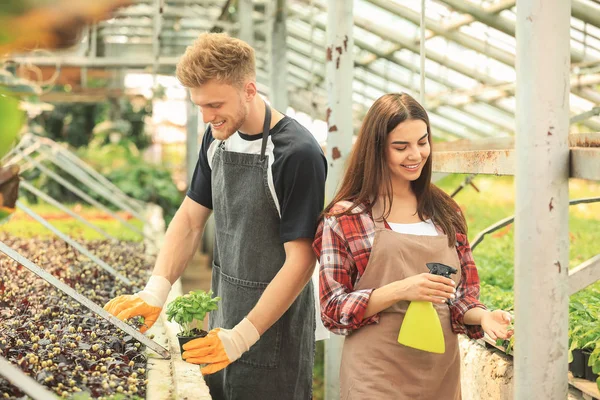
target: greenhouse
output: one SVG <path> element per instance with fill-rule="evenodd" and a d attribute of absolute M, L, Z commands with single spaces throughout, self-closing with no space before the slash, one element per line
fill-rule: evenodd
<path fill-rule="evenodd" d="M 0 376 L 0 397 L 10 399 L 454 399 L 600 399 L 600 0 L 122 0 L 12 0 L 0 5 Z"/>

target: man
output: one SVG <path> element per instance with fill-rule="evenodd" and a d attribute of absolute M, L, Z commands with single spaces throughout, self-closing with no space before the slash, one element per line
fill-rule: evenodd
<path fill-rule="evenodd" d="M 122 319 L 142 314 L 149 325 L 155 322 L 163 306 L 171 285 L 182 273 L 198 247 L 207 217 L 214 211 L 216 232 L 211 289 L 222 298 L 218 310 L 209 315 L 210 332 L 207 337 L 189 342 L 182 356 L 187 362 L 207 365 L 201 369 L 214 399 L 310 399 L 312 395 L 312 371 L 314 356 L 315 312 L 311 276 L 316 262 L 311 248 L 318 216 L 323 207 L 326 160 L 314 137 L 296 121 L 269 107 L 257 93 L 254 50 L 246 43 L 223 34 L 203 34 L 189 47 L 177 66 L 177 78 L 189 89 L 192 101 L 200 107 L 204 122 L 210 124 L 204 135 L 198 162 L 186 197 L 169 227 L 152 276 L 144 290 L 134 295 L 122 296 L 110 301 L 104 308 Z"/>

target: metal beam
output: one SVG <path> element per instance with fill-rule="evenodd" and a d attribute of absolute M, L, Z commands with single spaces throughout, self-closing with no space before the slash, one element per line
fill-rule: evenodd
<path fill-rule="evenodd" d="M 570 167 L 572 177 L 591 180 L 600 181 L 600 147 L 591 147 L 587 148 L 576 148 L 571 150 Z"/>
<path fill-rule="evenodd" d="M 150 57 L 127 58 L 121 57 L 107 57 L 89 58 L 81 56 L 53 56 L 49 57 L 29 56 L 16 56 L 8 58 L 12 61 L 21 64 L 30 64 L 40 66 L 55 66 L 59 65 L 63 67 L 67 66 L 84 67 L 94 67 L 117 68 L 121 67 L 132 68 L 137 68 L 144 69 L 150 66 L 154 65 L 154 60 Z M 179 59 L 179 55 L 175 57 L 160 57 L 157 64 L 162 67 L 175 67 Z"/>
<path fill-rule="evenodd" d="M 486 12 L 480 7 L 473 3 L 460 0 L 441 0 L 439 1 L 449 6 L 455 11 L 471 15 L 477 20 L 510 36 L 515 36 L 515 26 L 513 22 L 506 18 L 498 15 Z"/>
<path fill-rule="evenodd" d="M 470 35 L 454 30 L 447 31 L 436 21 L 430 18 L 426 18 L 426 23 L 427 29 L 435 33 L 459 44 L 464 47 L 478 52 L 509 66 L 514 67 L 515 63 L 515 56 L 507 51 L 503 50 Z M 401 18 L 403 18 L 419 26 L 421 17 L 420 12 L 414 10 L 401 4 L 384 0 L 366 0 L 370 3 Z"/>
<path fill-rule="evenodd" d="M 418 55 L 420 50 L 418 45 L 414 44 L 414 41 L 401 35 L 397 32 L 382 26 L 375 25 L 372 21 L 365 17 L 361 16 L 355 16 L 355 25 L 370 32 L 388 41 L 398 43 L 404 48 Z M 427 52 L 428 56 L 427 58 L 468 77 L 487 84 L 498 84 L 502 82 L 486 74 L 480 73 L 474 68 L 467 66 L 460 62 L 455 61 L 442 54 L 429 50 Z"/>
<path fill-rule="evenodd" d="M 438 143 L 434 145 L 433 172 L 456 173 L 467 173 L 501 175 L 515 175 L 517 156 L 514 149 L 478 150 L 445 150 L 446 146 L 454 142 Z M 589 148 L 578 147 L 570 149 L 570 168 L 569 177 L 574 178 L 600 181 L 600 148 L 589 147 Z M 552 208 L 555 204 L 554 200 Z"/>
<path fill-rule="evenodd" d="M 418 91 L 411 82 L 401 81 L 400 78 L 392 75 L 388 76 L 384 76 L 370 66 L 359 62 L 355 62 L 355 67 L 361 68 L 369 73 L 381 78 L 413 92 L 418 93 Z M 310 59 L 310 55 L 292 43 L 288 43 L 289 49 L 301 55 L 305 58 Z M 432 80 L 442 84 L 452 84 L 442 80 L 436 75 L 426 72 L 426 76 L 433 78 Z M 290 36 L 298 39 L 299 40 L 303 40 L 299 33 L 291 26 L 289 30 Z M 479 114 L 475 114 L 463 109 L 462 111 L 477 119 L 485 119 Z M 429 113 L 433 111 L 438 107 L 442 106 L 446 103 L 441 102 L 436 104 L 432 107 L 428 107 Z M 393 63 L 403 63 L 402 67 L 407 68 L 411 66 L 402 61 L 394 59 Z M 317 61 L 324 61 L 325 55 L 321 53 L 319 48 L 319 55 Z M 365 85 L 376 87 L 373 82 L 366 82 L 362 80 Z M 357 46 L 368 51 L 378 51 L 371 48 L 367 49 L 363 48 L 360 44 Z M 469 126 L 460 121 L 453 121 L 465 127 Z M 319 43 L 306 43 L 306 44 L 314 47 L 319 45 Z M 496 122 L 487 120 L 487 123 L 497 124 Z M 355 80 L 360 80 L 359 75 L 355 75 Z M 457 134 L 453 134 L 458 137 L 464 137 L 464 135 Z M 357 38 L 355 41 L 355 45 L 361 41 Z M 506 112 L 499 108 L 498 108 L 498 112 Z M 504 126 L 496 125 L 500 128 L 506 129 Z M 388 90 L 379 89 L 385 92 Z M 317 72 L 319 76 L 321 75 Z"/>
<path fill-rule="evenodd" d="M 253 13 L 253 0 L 238 0 L 237 14 L 239 26 L 239 38 L 247 43 L 251 46 L 253 46 L 254 38 Z"/>
<path fill-rule="evenodd" d="M 470 173 L 500 175 L 514 175 L 516 158 L 514 150 L 489 150 L 467 151 L 440 151 L 434 150 L 433 157 L 433 172 L 456 173 Z M 441 144 L 435 144 L 435 148 Z"/>
<path fill-rule="evenodd" d="M 199 132 L 199 113 L 198 108 L 191 100 L 188 93 L 186 100 L 186 112 L 187 116 L 186 127 L 186 180 L 190 186 L 193 174 L 199 154 L 198 134 Z"/>
<path fill-rule="evenodd" d="M 570 3 L 563 0 L 519 0 L 517 10 L 517 94 L 516 98 L 517 120 L 516 151 L 517 155 L 515 216 L 516 220 L 514 240 L 515 248 L 515 331 L 520 333 L 515 338 L 515 400 L 535 399 L 564 400 L 568 392 L 568 302 L 569 231 L 568 190 L 569 164 L 568 133 L 569 129 L 570 21 Z"/>
<path fill-rule="evenodd" d="M 479 232 L 471 242 L 471 249 L 474 251 L 477 246 L 482 242 L 485 236 L 513 223 L 514 219 L 514 215 L 505 218 L 484 229 L 483 231 Z M 583 203 L 592 203 L 600 201 L 600 197 L 596 197 L 592 198 L 588 198 L 574 199 L 569 201 L 569 206 Z M 589 278 L 583 278 L 579 283 L 574 285 L 578 287 L 580 283 L 590 282 Z M 569 274 L 569 278 L 570 282 L 573 274 L 573 270 L 571 270 Z M 587 275 L 587 272 L 580 275 Z M 578 280 L 583 277 L 578 277 L 577 280 Z M 589 283 L 581 288 L 582 288 L 590 284 Z M 599 269 L 596 273 L 600 273 Z M 571 292 L 570 295 L 571 295 L 575 292 Z M 588 263 L 586 262 L 580 266 Z"/>
<path fill-rule="evenodd" d="M 17 201 L 16 204 L 17 208 L 42 225 L 51 231 L 65 242 L 103 269 L 108 273 L 125 284 L 130 286 L 134 284 L 126 277 L 117 271 L 111 266 L 92 253 L 89 249 L 70 237 L 69 235 L 65 234 L 52 225 L 42 217 L 19 201 Z"/>
<path fill-rule="evenodd" d="M 79 215 L 74 212 L 64 205 L 45 193 L 35 187 L 26 181 L 21 179 L 20 184 L 20 188 L 25 190 L 33 194 L 37 197 L 59 209 L 85 225 L 89 228 L 95 231 L 107 239 L 117 244 L 118 240 L 96 225 L 91 223 Z"/>
<path fill-rule="evenodd" d="M 161 44 L 161 40 L 160 35 L 162 28 L 162 20 L 164 9 L 164 0 L 155 0 L 153 6 L 153 17 L 152 50 L 153 66 L 152 70 L 154 77 L 154 84 L 157 85 L 156 78 L 158 73 L 159 63 Z"/>
<path fill-rule="evenodd" d="M 515 24 L 505 17 L 487 12 L 480 7 L 471 2 L 460 0 L 439 0 L 443 3 L 449 6 L 456 11 L 472 15 L 477 20 L 508 35 L 515 37 Z M 581 62 L 584 58 L 582 53 L 575 49 L 571 49 L 570 52 L 572 62 Z M 570 37 L 570 31 L 567 37 Z"/>
<path fill-rule="evenodd" d="M 327 160 L 329 168 L 328 178 L 326 184 L 326 202 L 331 201 L 342 178 L 346 161 L 351 151 L 353 131 L 351 120 L 348 116 L 352 114 L 352 87 L 349 83 L 353 81 L 354 54 L 353 19 L 353 3 L 346 0 L 328 0 L 326 40 L 326 86 L 328 97 L 328 105 L 326 121 L 328 127 L 327 148 Z M 339 378 L 343 337 L 332 334 L 330 339 L 325 343 L 325 400 L 340 399 Z"/>
<path fill-rule="evenodd" d="M 572 0 L 571 4 L 572 10 L 572 16 L 585 22 L 600 28 L 600 7 L 593 3 L 579 0 Z"/>
<path fill-rule="evenodd" d="M 454 118 L 454 117 L 437 113 L 435 109 L 431 109 L 427 111 L 429 115 L 435 115 L 439 118 L 446 120 L 464 127 L 472 133 L 470 136 L 454 130 L 450 130 L 447 132 L 456 137 L 464 139 L 472 138 L 478 135 L 482 135 L 476 130 L 473 130 L 470 126 L 465 124 L 460 118 Z M 301 50 L 296 51 L 294 47 L 290 46 L 291 53 L 290 54 L 290 66 L 296 67 L 300 70 L 305 69 L 301 64 L 294 59 L 297 57 L 301 57 L 306 56 L 304 52 L 300 53 Z M 389 91 L 374 82 L 367 82 L 367 80 L 356 73 L 353 81 L 364 84 L 382 92 L 381 96 Z M 378 96 L 373 96 L 364 92 L 353 85 L 354 92 L 359 94 L 364 97 L 368 98 L 372 102 L 374 102 Z M 294 73 L 300 78 L 305 80 L 307 85 L 310 83 L 308 79 L 301 77 L 295 70 Z M 324 78 L 321 73 L 315 71 L 314 74 L 320 78 Z M 325 93 L 325 90 L 319 83 L 314 88 L 321 88 Z M 432 125 L 437 128 L 435 124 L 432 121 Z"/>
<path fill-rule="evenodd" d="M 271 3 L 272 7 L 268 7 L 269 15 L 268 20 L 271 21 L 267 45 L 270 63 L 270 86 L 272 90 L 270 100 L 275 109 L 285 113 L 289 104 L 288 93 L 288 89 L 286 80 L 287 70 L 286 18 L 286 0 L 277 0 Z"/>
<path fill-rule="evenodd" d="M 0 356 L 0 374 L 7 379 L 7 380 L 33 399 L 36 400 L 57 399 L 58 397 L 44 386 L 28 375 L 23 372 L 17 367 L 4 358 Z"/>
<path fill-rule="evenodd" d="M 479 96 L 491 102 L 514 95 L 516 88 L 516 83 L 513 82 L 494 86 L 480 86 L 474 89 L 458 90 L 452 90 L 445 93 L 436 93 L 431 96 L 439 100 L 436 101 L 432 100 L 432 104 L 442 103 L 449 95 L 457 99 L 445 100 L 447 105 L 454 106 L 461 106 L 472 103 L 472 97 Z M 581 87 L 592 86 L 600 84 L 600 74 L 584 75 L 585 76 L 573 75 L 570 79 L 569 87 Z"/>
<path fill-rule="evenodd" d="M 600 253 L 594 257 L 584 262 L 575 268 L 569 271 L 569 295 L 572 295 L 592 284 L 599 280 L 600 280 Z"/>
<path fill-rule="evenodd" d="M 466 151 L 489 150 L 513 150 L 515 147 L 515 137 L 496 137 L 496 138 L 469 140 L 459 140 L 450 142 L 436 143 L 435 148 L 436 151 Z M 571 134 L 568 136 L 569 146 L 571 149 L 579 147 L 590 148 L 600 148 L 600 133 L 583 133 L 581 134 Z"/>
<path fill-rule="evenodd" d="M 300 71 L 304 71 L 303 66 L 298 64 L 294 59 L 294 50 L 290 47 L 291 52 L 290 65 L 290 74 L 297 77 L 305 82 L 304 88 L 308 87 L 310 82 L 308 78 L 301 75 Z M 469 130 L 469 126 L 464 124 L 460 119 L 449 116 L 436 113 L 434 109 L 427 112 L 431 116 L 446 120 L 454 124 L 459 125 Z M 479 134 L 477 130 L 470 130 L 471 135 L 467 135 L 453 129 L 442 129 L 446 132 L 455 137 L 463 139 L 469 139 L 474 137 Z M 371 95 L 357 88 L 356 85 L 353 85 L 353 92 L 369 100 L 369 104 L 366 104 L 367 108 L 379 97 Z M 364 78 L 355 75 L 354 82 L 362 83 L 378 90 L 382 92 L 382 95 L 388 91 L 384 88 L 371 82 L 367 82 Z M 313 86 L 313 90 L 318 89 L 320 95 L 326 98 L 326 90 L 320 84 Z M 436 130 L 441 129 L 432 120 L 432 125 Z M 318 72 L 317 76 L 321 76 Z"/>

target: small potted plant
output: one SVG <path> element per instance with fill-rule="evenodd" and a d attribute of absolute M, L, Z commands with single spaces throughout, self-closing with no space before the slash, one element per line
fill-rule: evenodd
<path fill-rule="evenodd" d="M 177 323 L 180 327 L 180 331 L 177 335 L 180 347 L 180 352 L 184 351 L 182 347 L 185 343 L 194 339 L 206 336 L 207 332 L 201 329 L 201 325 L 207 313 L 214 310 L 217 310 L 220 297 L 212 297 L 212 291 L 206 292 L 201 289 L 196 291 L 191 291 L 187 294 L 178 297 L 169 304 L 166 312 L 168 321 Z"/>

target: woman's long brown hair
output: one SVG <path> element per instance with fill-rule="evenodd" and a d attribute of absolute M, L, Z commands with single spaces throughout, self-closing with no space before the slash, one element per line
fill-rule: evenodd
<path fill-rule="evenodd" d="M 384 210 L 384 219 L 390 215 L 393 198 L 392 180 L 387 164 L 386 148 L 388 135 L 401 123 L 407 120 L 420 120 L 426 123 L 429 143 L 432 148 L 431 130 L 428 115 L 422 106 L 408 94 L 387 94 L 376 100 L 367 113 L 350 157 L 346 171 L 340 188 L 332 201 L 324 210 L 324 215 L 331 215 L 331 209 L 338 202 L 344 200 L 351 201 L 354 205 L 338 214 L 350 214 L 357 205 L 365 204 L 369 212 L 379 199 L 379 194 L 383 192 Z M 411 182 L 411 187 L 417 198 L 417 213 L 421 220 L 431 219 L 448 237 L 449 246 L 454 246 L 456 232 L 467 234 L 466 222 L 456 202 L 447 194 L 431 183 L 433 150 L 426 162 L 418 179 Z"/>

